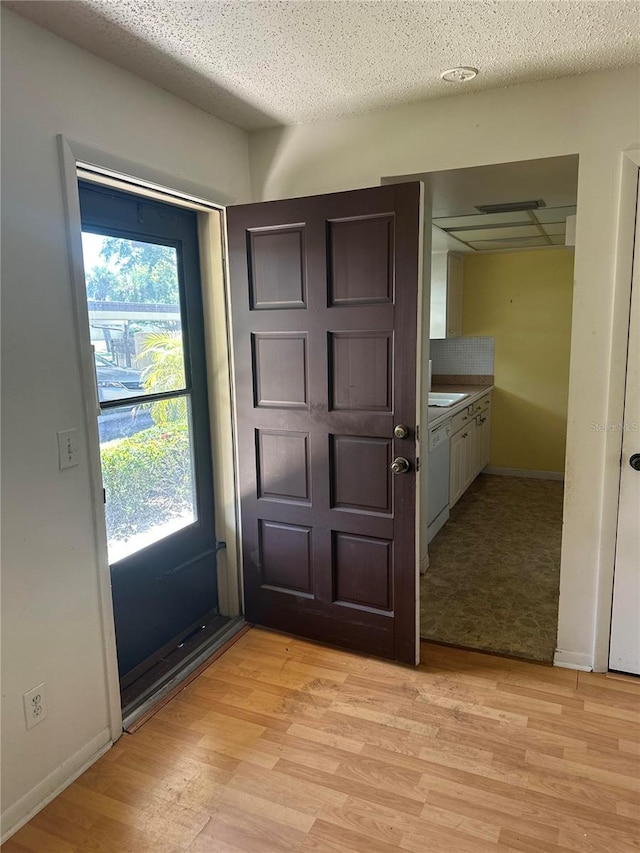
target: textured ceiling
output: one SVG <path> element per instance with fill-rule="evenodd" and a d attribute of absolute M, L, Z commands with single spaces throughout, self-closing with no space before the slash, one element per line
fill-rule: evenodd
<path fill-rule="evenodd" d="M 564 0 L 466 0 L 422 2 L 337 0 L 186 2 L 154 0 L 81 0 L 77 2 L 26 0 L 4 4 L 23 16 L 213 114 L 248 129 L 350 115 L 417 100 L 635 64 L 640 53 L 640 3 Z M 477 79 L 460 87 L 439 80 L 440 71 L 462 64 L 480 68 Z"/>

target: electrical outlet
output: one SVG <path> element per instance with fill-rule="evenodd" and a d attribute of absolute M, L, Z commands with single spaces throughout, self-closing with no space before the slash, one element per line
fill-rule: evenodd
<path fill-rule="evenodd" d="M 57 432 L 59 463 L 60 470 L 78 465 L 77 434 L 76 428 Z"/>
<path fill-rule="evenodd" d="M 45 697 L 45 684 L 43 682 L 25 693 L 23 697 L 26 724 L 27 730 L 36 725 L 46 718 L 47 712 Z"/>

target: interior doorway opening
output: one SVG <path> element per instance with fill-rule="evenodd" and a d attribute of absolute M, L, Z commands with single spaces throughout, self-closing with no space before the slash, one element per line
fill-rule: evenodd
<path fill-rule="evenodd" d="M 578 155 L 454 170 L 409 176 L 423 180 L 432 203 L 430 277 L 425 276 L 425 295 L 429 287 L 430 316 L 423 326 L 422 394 L 429 404 L 422 410 L 423 450 L 427 474 L 421 490 L 421 638 L 433 641 L 549 663 L 553 663 L 557 637 L 573 283 L 573 249 L 577 196 Z"/>

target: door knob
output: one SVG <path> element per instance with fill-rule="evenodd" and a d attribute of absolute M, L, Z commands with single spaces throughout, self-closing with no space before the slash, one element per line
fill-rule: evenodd
<path fill-rule="evenodd" d="M 630 466 L 636 471 L 640 471 L 640 453 L 635 453 L 630 457 L 629 462 Z"/>
<path fill-rule="evenodd" d="M 398 474 L 405 473 L 410 469 L 410 462 L 406 458 L 402 457 L 397 457 L 391 464 L 391 469 L 394 474 Z"/>
<path fill-rule="evenodd" d="M 402 424 L 397 424 L 394 429 L 394 436 L 399 439 L 406 439 L 409 435 L 410 430 L 406 425 Z"/>

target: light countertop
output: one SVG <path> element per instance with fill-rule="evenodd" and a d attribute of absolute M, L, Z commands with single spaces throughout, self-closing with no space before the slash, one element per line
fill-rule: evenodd
<path fill-rule="evenodd" d="M 438 407 L 432 406 L 428 407 L 427 424 L 427 429 L 431 429 L 439 425 L 459 412 L 465 409 L 489 391 L 493 389 L 494 385 L 435 385 L 431 387 L 433 392 L 452 393 L 465 393 L 469 395 L 458 403 L 448 407 Z"/>

